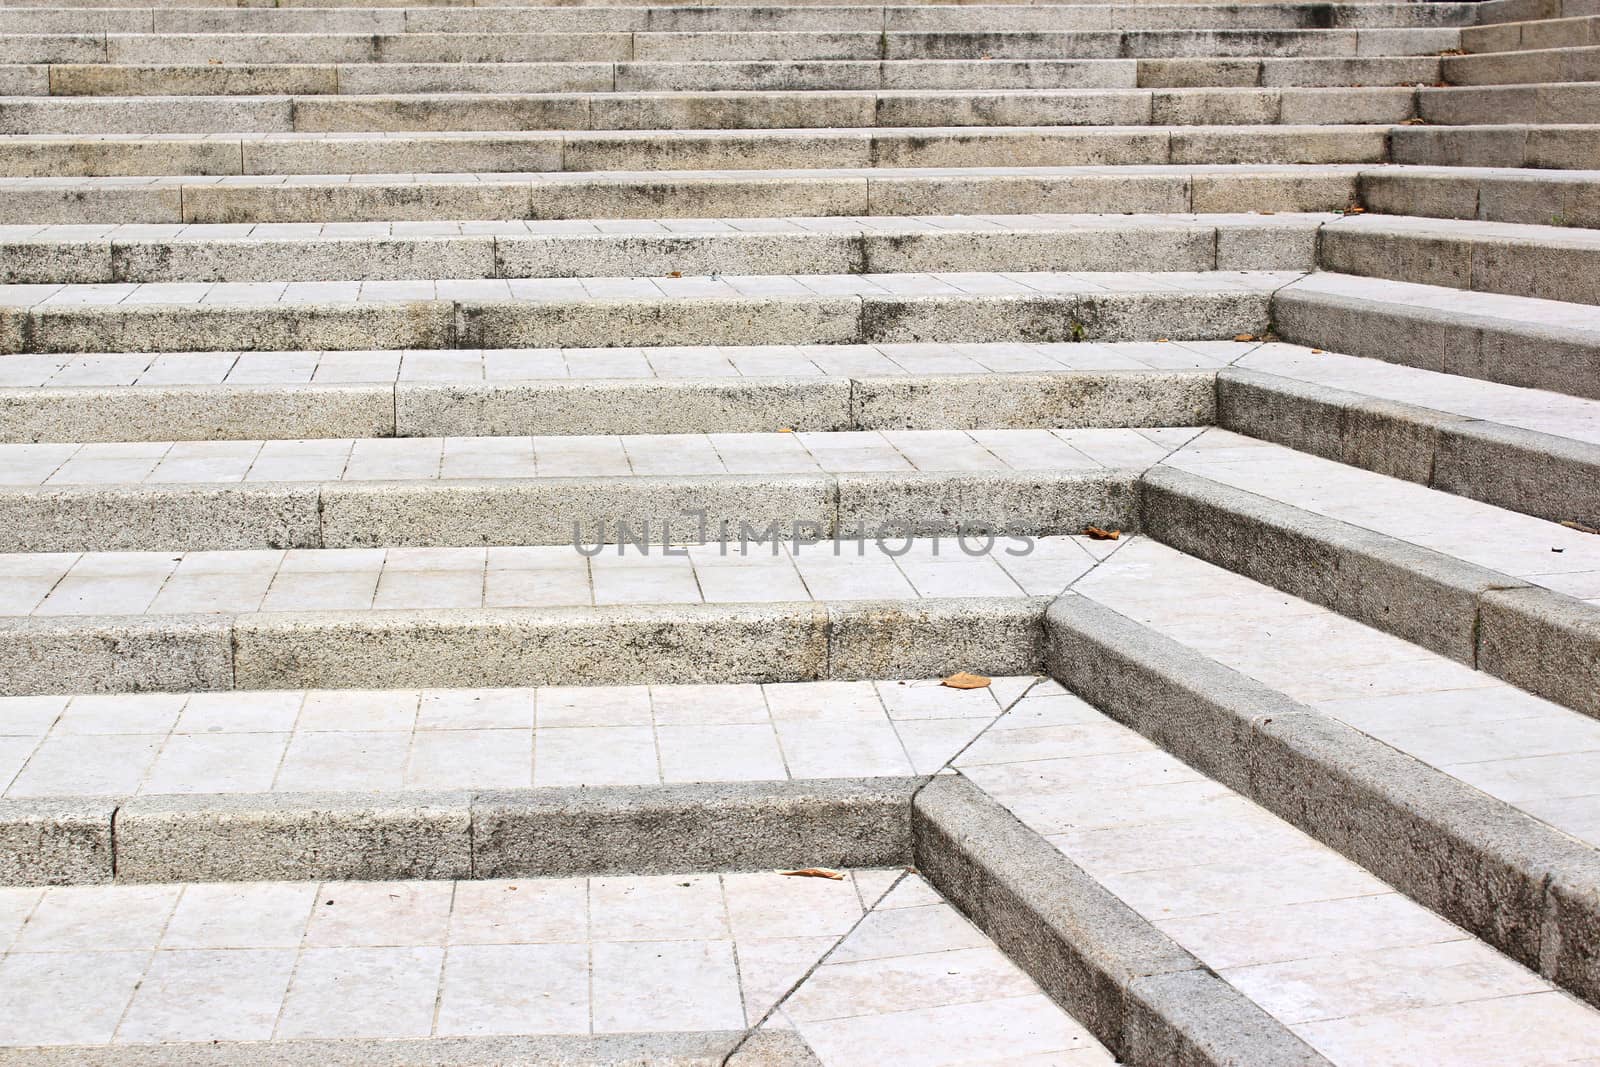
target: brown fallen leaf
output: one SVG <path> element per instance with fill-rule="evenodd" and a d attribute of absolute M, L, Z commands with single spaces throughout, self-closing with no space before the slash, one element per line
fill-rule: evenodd
<path fill-rule="evenodd" d="M 1247 342 L 1256 340 L 1255 335 L 1248 333 L 1242 333 L 1234 336 L 1234 341 L 1239 342 Z"/>
<path fill-rule="evenodd" d="M 991 684 L 991 679 L 983 675 L 962 671 L 943 679 L 941 684 L 946 687 L 963 690 L 986 688 Z"/>
<path fill-rule="evenodd" d="M 1169 343 L 1170 339 L 1164 337 L 1162 338 L 1157 338 L 1155 343 Z"/>
<path fill-rule="evenodd" d="M 1366 212 L 1365 208 L 1357 204 L 1351 204 L 1344 211 L 1345 214 L 1362 214 Z"/>
<path fill-rule="evenodd" d="M 784 428 L 779 428 L 777 432 L 782 433 L 792 433 L 794 432 L 792 428 L 782 427 Z"/>
<path fill-rule="evenodd" d="M 1084 532 L 1087 537 L 1094 540 L 1110 540 L 1112 541 L 1120 539 L 1120 530 L 1108 530 L 1095 526 L 1091 525 L 1086 527 Z"/>
<path fill-rule="evenodd" d="M 1324 354 L 1324 350 L 1318 348 L 1314 348 L 1310 350 L 1310 354 Z"/>
<path fill-rule="evenodd" d="M 668 272 L 667 277 L 672 278 L 682 278 L 683 276 L 682 271 L 676 270 Z"/>
<path fill-rule="evenodd" d="M 1270 215 L 1275 215 L 1277 212 L 1270 210 L 1261 210 L 1256 213 L 1263 216 Z"/>
<path fill-rule="evenodd" d="M 778 871 L 778 875 L 787 876 L 817 878 L 822 878 L 832 880 L 844 880 L 846 876 L 840 871 L 817 867 Z"/>
<path fill-rule="evenodd" d="M 1583 533 L 1594 535 L 1600 535 L 1600 529 L 1595 528 L 1581 522 L 1573 520 L 1564 520 L 1560 522 L 1561 526 Z"/>

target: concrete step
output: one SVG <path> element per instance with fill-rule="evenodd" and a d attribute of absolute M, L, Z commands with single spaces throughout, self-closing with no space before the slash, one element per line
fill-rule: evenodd
<path fill-rule="evenodd" d="M 1018 430 L 470 437 L 293 441 L 0 445 L 0 552 L 33 552 L 299 549 L 398 546 L 566 545 L 738 537 L 741 531 L 782 530 L 785 536 L 830 538 L 863 528 L 883 535 L 1051 535 L 1135 527 L 1137 469 L 1159 460 L 1193 430 Z"/>
<path fill-rule="evenodd" d="M 1316 264 L 1318 228 L 1334 216 L 1290 213 L 1267 215 L 1065 215 L 872 217 L 455 223 L 410 223 L 0 227 L 0 283 L 58 283 L 487 278 L 565 278 L 763 273 L 822 274 L 967 271 L 1248 270 L 1311 270 Z"/>
<path fill-rule="evenodd" d="M 1250 350 L 1248 342 L 1166 342 L 1138 344 L 928 344 L 284 353 L 242 352 L 17 356 L 0 360 L 0 440 L 9 442 L 285 439 L 599 434 L 758 433 L 780 428 L 802 431 L 1161 427 L 1208 424 L 1214 420 L 1214 370 Z"/>
<path fill-rule="evenodd" d="M 511 174 L 253 176 L 113 178 L 0 178 L 0 223 L 11 225 L 67 224 L 329 222 L 541 219 L 943 215 L 1004 213 L 1239 212 L 1248 211 L 1309 212 L 1339 210 L 1357 202 L 1359 175 L 1404 177 L 1405 184 L 1387 186 L 1390 204 L 1440 199 L 1441 210 L 1477 212 L 1477 188 L 1436 167 L 1414 178 L 1395 168 L 1372 173 L 1351 165 L 1184 165 L 1148 166 L 912 168 L 890 167 L 749 171 L 635 171 Z M 1557 190 L 1539 198 L 1586 218 L 1586 186 L 1564 194 L 1578 176 L 1535 176 L 1538 190 Z"/>
<path fill-rule="evenodd" d="M 879 127 L 1218 126 L 1251 124 L 1370 125 L 1405 121 L 1416 114 L 1416 91 L 1406 87 L 1367 88 L 1057 89 L 877 92 L 807 91 L 689 93 L 324 95 L 320 96 L 16 97 L 0 100 L 0 134 L 215 133 L 493 132 L 498 131 L 853 129 Z"/>
<path fill-rule="evenodd" d="M 1178 549 L 1323 605 L 1591 716 L 1600 717 L 1600 537 L 1391 477 L 1215 429 L 1203 433 L 1142 479 L 1142 523 L 1152 536 Z M 1327 565 L 1307 569 L 1306 558 L 1323 559 Z"/>
<path fill-rule="evenodd" d="M 1121 549 L 1050 610 L 1052 670 L 1069 689 L 1199 771 L 1222 781 L 1552 981 L 1593 1003 L 1600 994 L 1591 966 L 1593 897 L 1599 829 L 1591 788 L 1600 724 L 1327 610 L 1142 538 Z M 1122 822 L 1129 803 L 1114 795 L 1081 798 L 1074 807 L 1024 797 L 1019 780 L 1017 810 L 1054 809 L 1057 822 L 1039 829 L 1089 841 L 1095 824 Z M 1254 943 L 1276 925 L 1259 912 L 1251 920 L 1222 925 L 1203 919 L 1158 924 L 1182 940 L 1181 930 L 1205 931 L 1244 955 L 1215 961 L 1225 979 L 1260 954 Z M 1353 898 L 1323 908 L 1303 907 L 1297 931 L 1330 929 L 1331 944 L 1345 945 L 1346 907 L 1387 912 L 1376 900 Z M 1296 983 L 1332 981 L 1338 966 L 1295 963 Z M 1082 825 L 1072 815 L 1088 803 L 1099 816 Z M 1263 986 L 1240 979 L 1246 993 Z M 1194 828 L 1210 813 L 1193 812 Z M 1183 797 L 1186 812 L 1200 798 Z M 1462 1032 L 1453 1020 L 1443 1032 Z"/>
<path fill-rule="evenodd" d="M 1271 293 L 1299 277 L 1287 272 L 1173 272 L 1157 274 L 1097 273 L 835 275 L 358 282 L 168 283 L 0 287 L 0 351 L 29 353 L 205 351 L 223 347 L 257 350 L 566 347 L 604 347 L 687 344 L 823 344 L 968 340 L 1063 341 L 1204 340 L 1265 332 Z"/>
<path fill-rule="evenodd" d="M 1470 220 L 1425 219 L 1380 215 L 1356 215 L 1329 222 L 1319 227 L 1318 265 L 1323 269 L 1350 275 L 1365 275 L 1428 285 L 1584 304 L 1600 304 L 1600 234 L 1588 229 Z"/>
<path fill-rule="evenodd" d="M 356 95 L 413 92 L 543 92 L 1072 88 L 1154 88 L 1431 85 L 1441 81 L 1439 57 L 1314 57 L 1251 59 L 1171 59 L 871 60 L 567 63 L 204 64 L 200 65 L 0 64 L 0 96 L 98 96 L 316 94 Z"/>
<path fill-rule="evenodd" d="M 1468 219 L 1559 227 L 1600 227 L 1600 171 L 1562 171 L 1477 167 L 1400 167 L 1365 170 L 1360 175 L 1356 202 L 1383 214 Z"/>
<path fill-rule="evenodd" d="M 1471 3 L 1408 4 L 1399 3 L 1326 4 L 1298 3 L 1248 5 L 1201 3 L 1180 6 L 1129 4 L 835 6 L 566 6 L 346 7 L 74 8 L 12 7 L 0 11 L 0 33 L 196 34 L 201 33 L 407 33 L 809 31 L 917 31 L 930 32 L 1023 30 L 1278 29 L 1472 26 L 1476 13 Z"/>
<path fill-rule="evenodd" d="M 1464 26 L 1461 36 L 1463 50 L 1473 53 L 1484 53 L 1571 48 L 1600 43 L 1600 16 L 1590 15 L 1565 18 L 1545 18 L 1528 21 L 1500 22 L 1490 25 Z"/>
<path fill-rule="evenodd" d="M 835 540 L 793 543 L 781 529 L 687 548 L 593 546 L 6 554 L 0 558 L 14 590 L 0 631 L 6 694 L 167 690 L 772 682 L 875 677 L 929 677 L 961 669 L 992 675 L 1030 673 L 1040 664 L 1043 610 L 1049 598 L 1093 565 L 1107 543 L 1082 537 L 969 537 L 964 552 L 959 537 L 879 538 L 870 530 Z"/>
<path fill-rule="evenodd" d="M 1523 85 L 1485 85 L 1418 89 L 1416 102 L 1419 115 L 1428 122 L 1446 125 L 1481 125 L 1498 123 L 1528 125 L 1592 124 L 1600 98 L 1600 86 L 1576 78 L 1572 81 Z"/>
<path fill-rule="evenodd" d="M 1345 29 L 1259 29 L 897 32 L 893 31 L 596 32 L 592 33 L 527 32 L 287 33 L 19 34 L 0 38 L 0 62 L 17 64 L 108 63 L 119 64 L 282 63 L 620 61 L 945 59 L 1014 58 L 1172 58 L 1177 57 L 1428 56 L 1459 47 L 1460 30 L 1448 27 Z"/>
<path fill-rule="evenodd" d="M 1441 61 L 1442 79 L 1454 85 L 1473 86 L 1537 83 L 1565 83 L 1591 81 L 1600 76 L 1600 47 L 1586 46 L 1444 57 Z"/>
<path fill-rule="evenodd" d="M 1594 399 L 1600 396 L 1600 312 L 1592 306 L 1329 273 L 1316 273 L 1278 290 L 1273 299 L 1273 327 L 1286 341 L 1419 368 Z"/>
<path fill-rule="evenodd" d="M 1545 519 L 1600 527 L 1600 402 L 1294 346 L 1273 344 L 1258 347 L 1218 373 L 1218 424 L 1233 431 Z"/>
<path fill-rule="evenodd" d="M 1067 885 L 1089 883 L 1171 940 L 1117 938 L 1117 943 L 1173 950 L 1207 975 L 1185 975 L 1183 1002 L 1208 1019 L 1230 1019 L 1220 1034 L 1259 1034 L 1257 1047 L 1229 1049 L 1236 1062 L 1363 1063 L 1396 1051 L 1403 1060 L 1439 1062 L 1494 1047 L 1515 1063 L 1566 1054 L 1565 1026 L 1583 1032 L 1594 1025 L 1595 1011 L 1411 902 L 1357 865 L 1074 696 L 1026 697 L 955 763 L 963 777 L 937 780 L 919 794 L 916 805 L 932 819 L 946 810 L 989 809 L 989 840 L 968 834 L 969 861 L 952 865 L 929 844 L 918 865 L 962 903 L 1019 958 L 1041 961 L 1051 925 L 1006 923 L 1012 900 L 1048 900 L 1052 891 L 1077 903 L 1080 893 L 1037 885 L 1053 854 L 1071 865 Z M 1523 1021 L 1548 1011 L 1550 1024 L 1532 1044 L 1514 1035 Z M 1515 1009 L 1495 999 L 1490 990 L 1530 994 Z M 1286 1034 L 1307 1046 L 1304 1051 L 1261 1046 Z M 1463 989 L 1445 977 L 1479 976 L 1488 986 Z M 1239 1019 L 1246 1005 L 1282 1031 Z M 1102 929 L 1118 931 L 1117 910 L 1106 906 Z M 1078 642 L 1083 651 L 1105 656 L 1089 639 Z M 1022 826 L 1005 834 L 1002 813 Z M 1077 919 L 1090 909 L 1072 905 L 1066 913 Z M 1223 992 L 1244 1001 L 1229 1011 Z M 1069 932 L 1084 920 L 1054 925 Z M 1118 699 L 1113 718 L 1130 710 Z"/>
<path fill-rule="evenodd" d="M 783 1064 L 845 1065 L 863 1053 L 887 1061 L 1002 1044 L 1091 1066 L 1116 1062 L 1103 1047 L 915 873 L 868 867 L 846 871 L 841 882 L 764 872 L 440 881 L 201 883 L 13 890 L 20 942 L 7 958 L 7 1001 L 16 1006 L 6 1056 L 29 1064 L 172 1062 L 181 1058 L 307 1060 L 348 1065 L 385 1057 L 418 1061 L 564 1063 L 594 1067 L 626 1061 L 743 1067 Z M 125 920 L 114 940 L 86 943 L 77 930 L 104 922 L 108 914 Z M 793 1005 L 795 1018 L 761 1023 L 779 1004 Z M 259 914 L 259 926 L 240 924 L 240 912 Z M 902 979 L 892 993 L 882 987 L 888 974 Z"/>
<path fill-rule="evenodd" d="M 1421 128 L 1381 126 L 1139 126 L 1123 127 L 932 127 L 853 129 L 448 133 L 45 135 L 0 135 L 0 177 L 311 175 L 656 170 L 745 170 L 888 167 L 1047 167 L 1101 165 L 1378 163 L 1388 160 L 1390 137 Z"/>
<path fill-rule="evenodd" d="M 4 771 L 5 883 L 169 882 L 188 876 L 224 882 L 270 878 L 498 878 L 909 863 L 910 797 L 1037 680 L 1000 676 L 984 689 L 950 690 L 936 679 L 469 689 L 288 690 L 13 697 L 2 701 L 9 740 L 26 747 Z M 94 829 L 45 815 L 50 798 L 101 818 Z M 29 817 L 45 834 L 37 853 L 14 846 Z M 658 817 L 646 834 L 622 828 L 653 813 Z M 373 830 L 383 831 L 391 847 L 374 847 Z M 256 819 L 225 819 L 227 808 Z"/>
<path fill-rule="evenodd" d="M 1370 212 L 1558 226 L 1600 227 L 1600 172 L 1411 166 L 1185 164 L 1136 166 L 824 169 L 800 171 L 683 171 L 550 173 L 534 175 L 425 175 L 273 177 L 0 178 L 0 225 L 411 221 L 536 219 L 946 215 L 1004 213 L 1330 211 L 1363 204 Z"/>
<path fill-rule="evenodd" d="M 1600 170 L 1600 126 L 1573 123 L 1534 125 L 1514 123 L 1499 123 L 1491 125 L 1423 126 L 1398 126 L 1390 132 L 1392 162 L 1432 166 L 1451 166 Z"/>

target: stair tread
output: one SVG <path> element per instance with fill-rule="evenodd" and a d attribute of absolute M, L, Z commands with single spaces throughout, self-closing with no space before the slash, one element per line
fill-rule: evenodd
<path fill-rule="evenodd" d="M 995 539 L 1016 555 L 962 553 L 954 537 L 857 541 L 845 539 L 792 547 L 785 541 L 761 540 L 757 530 L 745 546 L 735 541 L 671 549 L 611 546 L 587 558 L 569 545 L 472 548 L 311 549 L 165 552 L 0 553 L 0 564 L 14 588 L 1 609 L 9 619 L 99 616 L 241 615 L 257 612 L 480 611 L 496 609 L 635 605 L 778 604 L 880 599 L 914 601 L 933 597 L 1016 598 L 1057 593 L 1094 565 L 1104 548 L 1084 536 Z M 687 522 L 679 538 L 695 533 Z"/>
<path fill-rule="evenodd" d="M 1600 445 L 1600 402 L 1541 389 L 1526 388 L 1330 352 L 1316 352 L 1299 345 L 1273 344 L 1257 346 L 1234 362 L 1233 366 L 1361 394 L 1375 399 L 1399 402 L 1468 418 L 1510 426 L 1593 445 Z"/>
<path fill-rule="evenodd" d="M 7 756 L 0 793 L 6 799 L 184 794 L 347 793 L 619 786 L 928 775 L 939 771 L 1031 683 L 1031 677 L 1000 677 L 988 688 L 956 691 L 933 680 L 838 681 L 767 684 L 465 689 L 291 690 L 89 696 L 0 697 L 0 741 Z"/>
<path fill-rule="evenodd" d="M 1387 308 L 1408 309 L 1430 317 L 1477 320 L 1493 323 L 1497 328 L 1518 327 L 1533 331 L 1554 328 L 1584 336 L 1600 335 L 1600 309 L 1591 306 L 1541 298 L 1470 291 L 1383 278 L 1318 272 L 1306 275 L 1285 287 L 1285 292 L 1296 296 L 1345 298 Z"/>
<path fill-rule="evenodd" d="M 1269 293 L 1301 277 L 1300 272 L 1174 272 L 974 272 L 941 274 L 769 275 L 667 278 L 486 279 L 368 281 L 364 282 L 122 283 L 0 285 L 0 306 L 12 308 L 114 307 L 192 305 L 261 307 L 268 306 L 435 301 L 480 301 L 553 302 L 600 300 L 681 301 L 751 298 L 816 298 L 860 296 L 1024 296 L 1028 295 L 1157 292 Z"/>
<path fill-rule="evenodd" d="M 1600 537 L 1481 502 L 1217 429 L 1208 429 L 1173 454 L 1164 464 L 1273 500 L 1398 539 L 1463 562 L 1577 598 L 1600 609 Z"/>
<path fill-rule="evenodd" d="M 236 441 L 79 444 L 0 444 L 0 487 L 122 486 L 167 484 L 224 485 L 259 482 L 403 481 L 412 483 L 457 479 L 603 478 L 637 476 L 787 475 L 878 471 L 1090 471 L 1154 464 L 1198 429 L 1147 429 L 787 432 L 776 429 L 766 434 L 677 434 L 492 437 L 325 439 L 297 442 Z"/>
<path fill-rule="evenodd" d="M 299 386 L 312 384 L 393 383 L 493 384 L 510 382 L 755 377 L 770 376 L 832 378 L 856 376 L 950 374 L 989 376 L 1010 373 L 1113 373 L 1214 368 L 1231 362 L 1250 349 L 1250 342 L 1173 342 L 1159 343 L 1012 343 L 654 347 L 650 348 L 303 352 L 135 353 L 15 355 L 0 359 L 0 389 L 54 389 L 186 386 Z"/>
<path fill-rule="evenodd" d="M 717 1064 L 787 994 L 798 1007 L 804 1032 L 824 1047 L 822 1063 L 849 1063 L 849 1052 L 823 1043 L 838 1030 L 854 1030 L 853 1053 L 928 1055 L 935 1041 L 1071 1056 L 1074 1064 L 1111 1064 L 1110 1054 L 919 877 L 896 869 L 847 871 L 843 881 L 762 873 L 440 882 L 279 882 L 0 890 L 17 929 L 0 977 L 11 1010 L 4 1035 L 12 1045 L 65 1045 L 64 1054 L 94 1055 L 161 1042 L 224 1042 L 217 1050 L 239 1056 L 315 1054 L 317 1038 L 382 1053 L 383 1042 L 416 1039 L 419 1054 L 441 1039 L 458 1054 L 506 1055 L 520 1048 L 486 1035 L 550 1034 L 521 1047 L 554 1055 L 607 1051 L 658 1054 L 688 1064 Z M 897 971 L 917 981 L 863 1003 L 859 995 Z M 924 1026 L 895 1031 L 896 1011 L 920 1013 Z M 85 942 L 81 931 L 110 925 L 118 935 Z M 562 1044 L 557 1034 L 594 1039 Z M 875 1040 L 858 1031 L 877 1022 Z"/>

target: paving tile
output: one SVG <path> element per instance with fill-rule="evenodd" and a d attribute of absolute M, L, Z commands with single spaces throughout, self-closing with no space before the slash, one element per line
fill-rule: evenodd
<path fill-rule="evenodd" d="M 650 941 L 596 942 L 593 948 L 593 1026 L 596 1033 L 737 1029 L 746 1025 L 732 943 L 728 941 Z"/>
<path fill-rule="evenodd" d="M 435 947 L 391 947 L 387 948 L 307 948 L 302 951 L 278 1020 L 276 1038 L 386 1037 L 427 1037 L 432 1030 L 444 949 Z"/>
<path fill-rule="evenodd" d="M 228 950 L 183 950 L 157 952 L 116 1032 L 116 1039 L 127 1044 L 180 1041 L 261 1041 L 271 1038 L 296 959 L 294 949 Z"/>
<path fill-rule="evenodd" d="M 581 944 L 543 944 L 452 945 L 446 962 L 438 1010 L 437 1033 L 448 1036 L 582 1033 L 588 1030 L 590 1015 L 589 949 Z"/>

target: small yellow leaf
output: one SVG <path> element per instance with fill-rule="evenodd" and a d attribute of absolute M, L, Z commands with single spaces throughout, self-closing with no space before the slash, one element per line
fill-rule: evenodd
<path fill-rule="evenodd" d="M 822 878 L 832 880 L 844 880 L 846 876 L 841 872 L 831 869 L 816 867 L 779 871 L 780 875 L 787 876 L 817 878 Z"/>
<path fill-rule="evenodd" d="M 978 689 L 988 687 L 991 683 L 991 679 L 983 675 L 962 671 L 943 679 L 941 684 L 946 687 L 962 690 Z"/>

